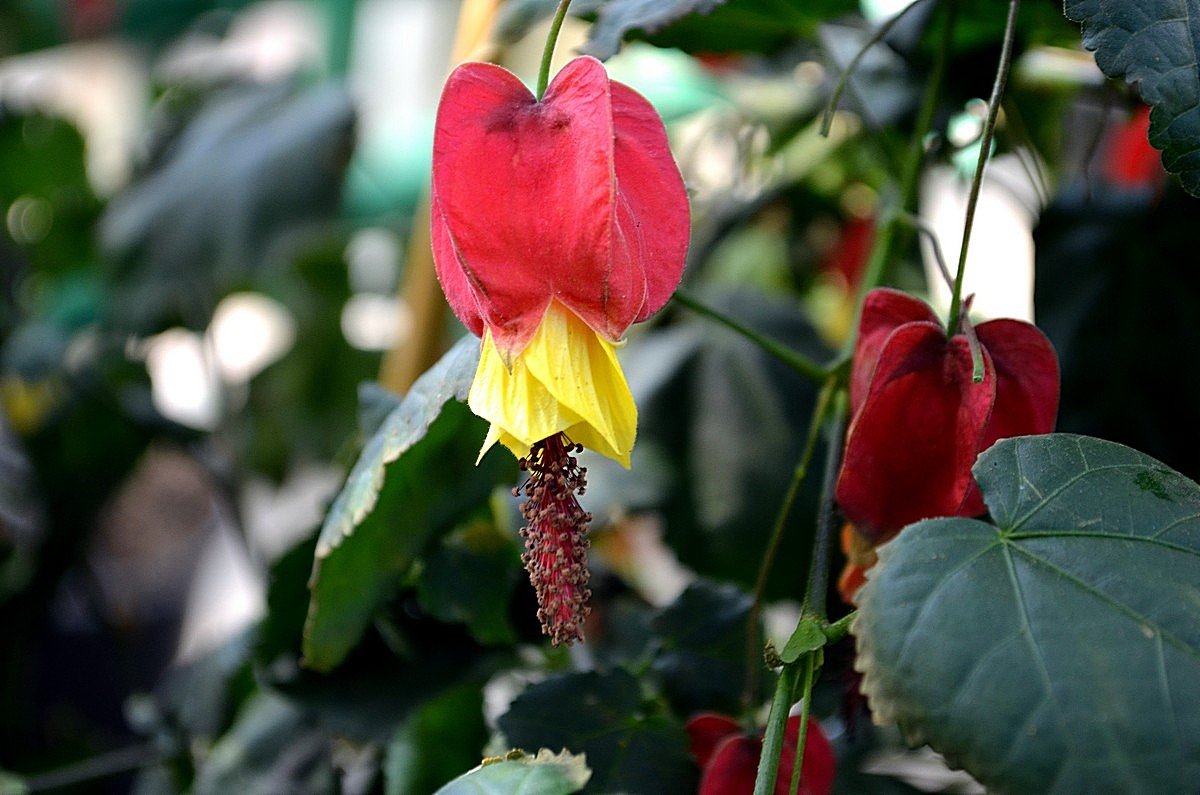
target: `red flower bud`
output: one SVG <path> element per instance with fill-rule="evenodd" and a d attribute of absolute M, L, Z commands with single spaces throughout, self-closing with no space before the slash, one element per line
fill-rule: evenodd
<path fill-rule="evenodd" d="M 931 309 L 921 301 L 894 290 L 878 289 L 868 294 L 861 318 L 850 385 L 852 418 L 835 495 L 842 511 L 862 535 L 878 545 L 912 522 L 936 516 L 975 516 L 985 509 L 970 470 L 980 452 L 1002 437 L 1052 432 L 1059 400 L 1058 358 L 1046 337 L 1030 323 L 1007 319 L 984 322 L 976 328 L 983 361 L 983 380 L 975 383 L 968 339 L 962 334 L 947 338 Z"/>
<path fill-rule="evenodd" d="M 750 795 L 753 791 L 763 745 L 762 736 L 744 733 L 736 721 L 724 715 L 705 713 L 692 718 L 685 726 L 691 741 L 691 751 L 703 771 L 698 795 Z M 808 723 L 798 792 L 802 795 L 829 795 L 836 773 L 836 757 L 832 747 L 817 721 L 810 719 Z M 792 716 L 787 721 L 774 793 L 780 795 L 789 793 L 799 735 L 800 716 Z"/>

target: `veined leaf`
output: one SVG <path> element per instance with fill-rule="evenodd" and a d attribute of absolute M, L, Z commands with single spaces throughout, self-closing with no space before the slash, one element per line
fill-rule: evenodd
<path fill-rule="evenodd" d="M 1164 168 L 1179 176 L 1185 189 L 1194 196 L 1200 196 L 1200 64 L 1197 59 L 1197 44 L 1200 40 L 1200 9 L 1193 0 L 1066 0 L 1065 11 L 1068 17 L 1083 24 L 1083 45 L 1095 52 L 1097 64 L 1111 78 L 1123 78 L 1137 86 L 1143 100 L 1152 107 L 1149 139 L 1151 144 L 1162 151 Z"/>
<path fill-rule="evenodd" d="M 860 615 L 854 626 L 865 690 L 878 717 L 897 721 L 911 743 L 927 742 L 996 793 L 1186 792 L 1200 779 L 1200 486 L 1149 457 L 1118 444 L 1080 436 L 1059 434 L 1003 440 L 981 456 L 974 469 L 995 524 L 969 519 L 933 519 L 913 524 L 880 550 L 880 561 L 860 595 Z"/>

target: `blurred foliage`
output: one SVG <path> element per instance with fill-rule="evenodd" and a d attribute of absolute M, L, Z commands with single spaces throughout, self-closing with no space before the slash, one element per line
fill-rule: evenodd
<path fill-rule="evenodd" d="M 1136 85 L 1140 96 L 1152 109 L 1149 141 L 1163 152 L 1163 164 L 1171 173 L 1178 174 L 1184 188 L 1193 196 L 1200 196 L 1200 61 L 1194 43 L 1200 34 L 1200 23 L 1189 13 L 1180 14 L 1178 5 L 1163 0 L 1135 2 L 1128 0 L 1107 5 L 1088 0 L 1068 0 L 1065 10 L 1068 16 L 1083 23 L 1083 44 L 1096 53 L 1097 63 L 1109 78 L 1122 78 Z"/>
<path fill-rule="evenodd" d="M 342 314 L 356 292 L 346 247 L 368 222 L 407 242 L 427 167 L 428 129 L 359 145 L 355 103 L 344 86 L 291 80 L 270 84 L 173 80 L 155 71 L 158 56 L 189 31 L 224 36 L 243 0 L 17 1 L 0 6 L 0 56 L 104 36 L 135 43 L 155 86 L 132 180 L 113 196 L 97 196 L 86 174 L 84 134 L 52 111 L 0 103 L 0 633 L 0 791 L 36 786 L 133 748 L 137 770 L 83 777 L 64 792 L 181 792 L 412 793 L 476 791 L 694 792 L 699 776 L 683 726 L 698 711 L 724 711 L 758 725 L 772 677 L 762 670 L 745 705 L 752 588 L 807 433 L 817 388 L 741 336 L 675 305 L 632 333 L 620 356 L 642 417 L 632 471 L 590 459 L 584 507 L 596 516 L 589 643 L 569 651 L 545 645 L 520 557 L 516 462 L 499 448 L 474 463 L 487 426 L 463 405 L 479 349 L 465 337 L 405 396 L 373 385 L 380 356 L 347 343 Z M 854 289 L 880 220 L 886 220 L 945 18 L 926 1 L 869 51 L 848 84 L 831 138 L 818 136 L 819 117 L 842 71 L 875 31 L 851 0 L 576 0 L 571 11 L 593 22 L 586 46 L 663 108 L 692 194 L 694 225 L 685 289 L 740 323 L 822 364 L 833 362 L 853 320 Z M 1022 3 L 1013 76 L 997 140 L 1000 152 L 1022 152 L 1049 200 L 1037 231 L 1037 313 L 1063 361 L 1062 429 L 1120 440 L 1196 478 L 1200 287 L 1191 268 L 1193 202 L 1172 183 L 1117 184 L 1103 177 L 1110 111 L 1131 105 L 1127 89 L 1084 84 L 1038 63 L 1081 38 L 1054 0 Z M 188 662 L 171 664 L 199 546 L 183 546 L 181 568 L 148 566 L 174 587 L 174 601 L 136 610 L 109 593 L 120 562 L 161 542 L 145 528 L 170 523 L 141 503 L 137 521 L 115 510 L 165 448 L 192 464 L 197 539 L 226 526 L 266 585 L 264 613 L 252 627 Z M 296 329 L 291 348 L 245 383 L 214 376 L 220 407 L 212 427 L 188 427 L 160 415 L 146 353 L 161 332 L 184 327 L 209 340 L 215 307 L 233 292 L 261 293 L 285 307 Z M 828 647 L 815 715 L 841 730 L 838 792 L 916 792 L 892 772 L 863 772 L 880 751 L 901 754 L 899 738 L 868 726 L 847 641 Z M 948 122 L 992 87 L 1005 4 L 959 3 L 945 83 L 925 147 L 930 163 L 946 163 L 971 146 L 947 135 Z M 246 507 L 252 484 L 279 485 L 314 462 L 346 474 L 340 493 L 320 496 L 325 519 L 272 517 L 293 524 L 284 552 L 259 549 Z M 821 484 L 813 466 L 790 512 L 764 591 L 769 602 L 803 597 Z M 508 0 L 499 41 L 514 45 L 554 8 L 549 0 Z M 905 231 L 887 264 L 889 283 L 921 290 L 920 252 Z M 187 518 L 186 502 L 167 496 L 167 519 Z"/>

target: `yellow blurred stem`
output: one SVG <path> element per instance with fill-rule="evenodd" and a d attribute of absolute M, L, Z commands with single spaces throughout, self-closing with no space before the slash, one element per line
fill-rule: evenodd
<path fill-rule="evenodd" d="M 447 306 L 435 273 L 429 234 L 429 204 L 427 190 L 414 213 L 412 231 L 407 252 L 405 275 L 399 290 L 400 300 L 410 308 L 412 321 L 411 334 L 399 340 L 382 358 L 379 381 L 385 388 L 400 394 L 407 392 L 418 376 L 435 363 L 444 350 L 443 334 Z M 457 65 L 478 51 L 488 38 L 500 0 L 464 0 L 459 16 L 450 67 Z"/>

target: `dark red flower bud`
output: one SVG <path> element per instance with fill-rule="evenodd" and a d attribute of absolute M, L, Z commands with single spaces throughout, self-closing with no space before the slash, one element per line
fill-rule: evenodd
<path fill-rule="evenodd" d="M 744 733 L 736 721 L 726 716 L 706 712 L 689 720 L 686 727 L 691 741 L 691 750 L 703 770 L 698 795 L 750 795 L 753 791 L 763 745 L 762 736 Z M 836 756 L 818 721 L 810 719 L 807 725 L 805 748 L 798 791 L 802 795 L 829 795 L 836 773 Z M 774 793 L 780 795 L 789 794 L 799 735 L 800 715 L 788 718 Z"/>
<path fill-rule="evenodd" d="M 878 545 L 912 522 L 936 516 L 973 516 L 983 512 L 984 506 L 970 470 L 980 452 L 1002 437 L 1051 432 L 1057 411 L 1059 388 L 1058 363 L 1052 345 L 1035 326 L 1016 320 L 993 320 L 976 327 L 983 364 L 983 379 L 975 383 L 971 351 L 965 334 L 948 338 L 929 306 L 898 291 L 881 289 L 870 292 L 864 305 L 850 383 L 852 417 L 836 493 L 841 510 L 863 536 Z"/>

